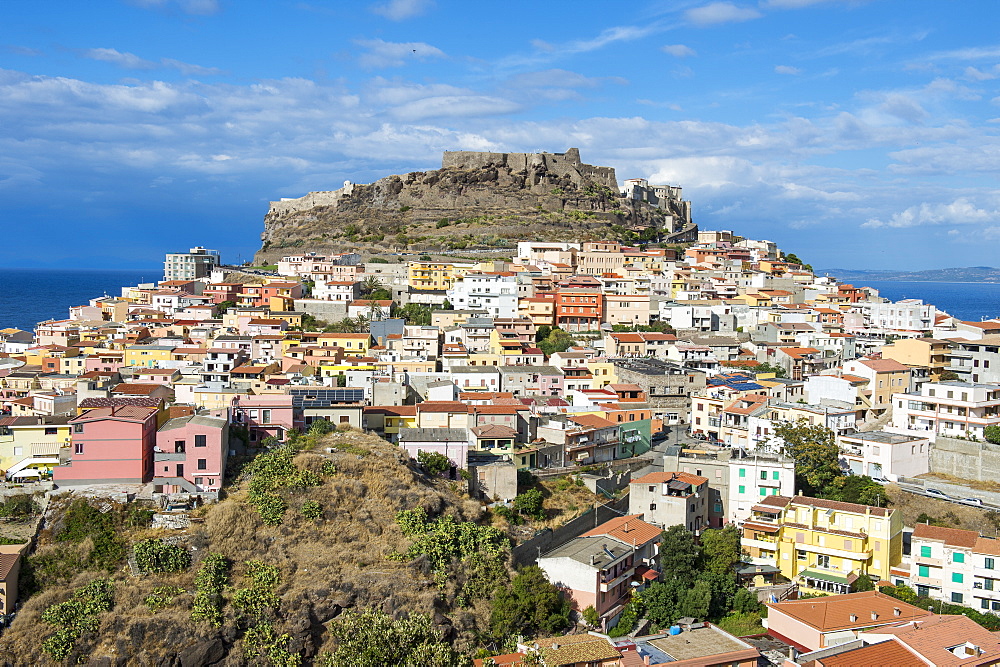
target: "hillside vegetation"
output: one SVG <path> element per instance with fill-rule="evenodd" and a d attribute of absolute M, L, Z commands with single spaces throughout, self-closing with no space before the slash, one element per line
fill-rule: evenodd
<path fill-rule="evenodd" d="M 134 503 L 126 505 L 65 495 L 53 499 L 23 577 L 27 598 L 12 625 L 0 637 L 0 665 L 69 664 L 138 665 L 357 664 L 345 639 L 384 625 L 400 637 L 398 649 L 440 665 L 463 664 L 476 646 L 501 646 L 513 631 L 559 630 L 569 610 L 556 606 L 538 626 L 513 627 L 493 600 L 512 598 L 509 540 L 505 531 L 480 524 L 484 509 L 447 480 L 429 477 L 410 465 L 404 452 L 376 437 L 350 430 L 306 438 L 257 457 L 238 470 L 227 499 L 195 511 L 202 518 L 184 530 L 150 529 L 151 512 Z M 385 658 L 391 664 L 411 664 L 400 658 Z"/>

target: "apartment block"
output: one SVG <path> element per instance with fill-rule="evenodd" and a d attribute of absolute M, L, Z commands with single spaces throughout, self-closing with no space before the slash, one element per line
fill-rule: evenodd
<path fill-rule="evenodd" d="M 911 562 L 909 583 L 921 595 L 990 612 L 1000 614 L 1000 540 L 982 537 L 975 531 L 957 529 L 917 524 L 911 537 Z"/>

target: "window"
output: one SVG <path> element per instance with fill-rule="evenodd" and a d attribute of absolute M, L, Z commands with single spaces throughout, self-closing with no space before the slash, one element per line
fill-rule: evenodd
<path fill-rule="evenodd" d="M 655 485 L 651 485 L 648 487 L 648 491 L 651 492 L 655 492 Z"/>
<path fill-rule="evenodd" d="M 964 583 L 964 577 L 963 573 L 953 572 L 950 580 L 954 583 Z"/>
<path fill-rule="evenodd" d="M 83 433 L 84 431 L 84 425 L 81 423 L 77 424 L 74 424 L 73 431 L 75 433 Z"/>
<path fill-rule="evenodd" d="M 959 553 L 957 552 L 952 554 L 952 563 L 965 563 L 965 557 L 964 553 Z"/>
<path fill-rule="evenodd" d="M 764 470 L 760 471 L 760 476 L 761 480 L 766 481 L 767 479 L 767 471 L 762 471 Z"/>
<path fill-rule="evenodd" d="M 738 493 L 740 494 L 744 494 L 745 492 L 745 486 L 741 485 L 738 488 Z"/>
<path fill-rule="evenodd" d="M 767 489 L 763 488 L 764 487 L 759 487 L 759 494 L 760 496 L 764 496 L 767 495 Z"/>
<path fill-rule="evenodd" d="M 928 586 L 922 585 L 917 585 L 917 595 L 921 597 L 929 597 L 930 590 Z"/>
<path fill-rule="evenodd" d="M 821 568 L 828 569 L 830 568 L 830 557 L 827 555 L 817 555 L 817 566 Z"/>
<path fill-rule="evenodd" d="M 983 582 L 983 588 L 986 590 L 990 590 L 990 591 L 994 590 L 994 580 L 990 579 L 984 579 Z"/>
<path fill-rule="evenodd" d="M 205 447 L 207 443 L 207 436 L 203 434 L 201 435 L 194 435 L 195 439 L 194 443 L 195 447 Z"/>
<path fill-rule="evenodd" d="M 994 600 L 992 602 L 992 610 L 995 611 L 1000 610 L 1000 601 Z"/>
<path fill-rule="evenodd" d="M 985 569 L 994 569 L 994 559 L 992 558 L 985 558 L 985 562 L 984 565 Z"/>
<path fill-rule="evenodd" d="M 989 610 L 990 605 L 989 603 L 990 601 L 986 599 L 981 599 L 981 608 L 985 610 Z"/>
<path fill-rule="evenodd" d="M 796 552 L 797 560 L 800 561 L 804 561 L 807 559 L 807 555 L 805 551 L 801 550 L 797 550 Z"/>
<path fill-rule="evenodd" d="M 82 443 L 75 443 L 74 448 L 74 453 L 78 455 L 80 455 L 84 454 L 84 444 Z"/>
<path fill-rule="evenodd" d="M 203 485 L 203 478 L 200 477 L 196 477 L 194 481 L 195 481 L 195 484 L 199 486 Z"/>
<path fill-rule="evenodd" d="M 929 577 L 929 566 L 919 565 L 918 568 L 918 576 L 923 577 Z"/>
<path fill-rule="evenodd" d="M 263 423 L 267 423 L 267 424 L 271 423 L 271 409 L 264 409 L 260 412 L 262 412 L 262 417 Z"/>
<path fill-rule="evenodd" d="M 931 547 L 925 545 L 920 547 L 920 557 L 931 557 Z"/>
<path fill-rule="evenodd" d="M 773 471 L 772 474 L 772 478 L 774 481 L 778 481 L 780 477 L 780 472 L 778 471 Z"/>
<path fill-rule="evenodd" d="M 963 593 L 953 592 L 951 594 L 951 600 L 953 603 L 957 603 L 961 604 L 963 601 Z"/>
<path fill-rule="evenodd" d="M 652 511 L 656 509 L 656 505 L 655 503 L 651 503 L 649 507 L 650 510 Z"/>
<path fill-rule="evenodd" d="M 746 471 L 744 468 L 740 468 L 739 471 L 739 476 L 740 478 L 744 478 L 746 475 Z"/>
<path fill-rule="evenodd" d="M 44 435 L 57 435 L 58 431 L 57 428 L 51 427 L 46 427 L 44 430 Z"/>
<path fill-rule="evenodd" d="M 198 459 L 197 462 L 197 469 L 200 470 L 206 470 L 207 468 L 207 459 Z"/>

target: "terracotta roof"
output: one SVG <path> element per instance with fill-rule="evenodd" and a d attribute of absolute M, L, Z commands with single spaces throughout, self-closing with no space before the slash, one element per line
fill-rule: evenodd
<path fill-rule="evenodd" d="M 685 472 L 674 472 L 666 471 L 664 472 L 658 472 L 650 473 L 632 481 L 632 483 L 636 483 L 651 484 L 668 482 L 674 479 L 696 486 L 709 482 L 707 478 Z"/>
<path fill-rule="evenodd" d="M 87 409 L 127 405 L 143 407 L 156 407 L 160 405 L 162 399 L 145 396 L 119 396 L 117 397 L 97 397 L 85 399 L 79 403 L 78 407 L 82 409 Z"/>
<path fill-rule="evenodd" d="M 926 662 L 916 656 L 901 643 L 891 640 L 870 645 L 819 659 L 814 663 L 823 667 L 872 667 L 878 665 L 890 665 L 894 667 L 926 667 Z"/>
<path fill-rule="evenodd" d="M 20 558 L 20 554 L 14 554 L 0 553 L 0 581 L 6 580 L 14 566 L 17 564 Z"/>
<path fill-rule="evenodd" d="M 923 609 L 876 591 L 853 593 L 801 600 L 793 600 L 776 603 L 766 603 L 772 613 L 777 612 L 785 615 L 822 632 L 827 632 L 851 628 L 860 628 L 889 623 L 900 623 L 933 615 L 930 611 Z M 850 620 L 853 614 L 856 620 Z M 877 617 L 872 619 L 873 612 Z M 900 612 L 897 617 L 896 608 Z"/>
<path fill-rule="evenodd" d="M 416 406 L 419 412 L 468 412 L 469 406 L 459 401 L 426 401 Z"/>
<path fill-rule="evenodd" d="M 976 544 L 979 537 L 978 532 L 967 530 L 933 526 L 926 524 L 917 524 L 914 529 L 912 536 L 914 538 L 942 541 L 946 544 L 966 548 L 973 548 Z"/>
<path fill-rule="evenodd" d="M 112 418 L 136 421 L 143 421 L 157 412 L 157 407 L 149 407 L 129 405 L 120 405 L 116 406 L 96 408 L 85 413 L 71 420 L 70 423 L 95 420 L 105 418 Z"/>
<path fill-rule="evenodd" d="M 642 545 L 659 537 L 662 531 L 658 527 L 641 520 L 641 513 L 614 518 L 587 532 L 583 533 L 584 537 L 605 535 L 619 539 L 627 544 L 636 545 Z"/>
<path fill-rule="evenodd" d="M 525 409 L 525 406 L 517 400 L 516 404 L 511 404 L 501 405 L 496 403 L 487 405 L 475 405 L 469 406 L 469 412 L 476 414 L 516 414 L 520 411 Z"/>
<path fill-rule="evenodd" d="M 996 660 L 1000 653 L 1000 640 L 997 635 L 985 629 L 964 615 L 931 615 L 908 624 L 892 628 L 879 628 L 878 633 L 894 636 L 897 641 L 925 659 L 925 663 L 943 667 L 954 665 L 977 665 L 996 664 Z M 978 655 L 960 657 L 949 650 L 966 643 L 971 643 L 983 652 Z"/>
<path fill-rule="evenodd" d="M 828 500 L 799 495 L 792 498 L 792 503 L 802 505 L 809 505 L 822 508 L 846 512 L 850 512 L 864 514 L 870 510 L 870 515 L 875 516 L 884 517 L 889 515 L 892 510 L 885 508 L 876 507 L 859 504 Z M 771 498 L 778 497 L 773 495 Z"/>
<path fill-rule="evenodd" d="M 478 438 L 512 438 L 517 435 L 517 431 L 510 427 L 504 425 L 494 424 L 486 424 L 486 425 L 474 427 L 470 429 Z"/>
<path fill-rule="evenodd" d="M 607 639 L 586 634 L 584 635 L 569 635 L 535 640 L 535 644 L 539 646 L 546 665 L 574 665 L 580 663 L 591 663 L 620 658 L 620 653 Z"/>
<path fill-rule="evenodd" d="M 122 383 L 112 388 L 112 393 L 141 396 L 151 394 L 158 389 L 162 388 L 165 385 L 157 384 Z"/>
<path fill-rule="evenodd" d="M 899 362 L 892 359 L 858 359 L 859 362 L 877 372 L 889 372 L 908 371 L 909 367 Z"/>
<path fill-rule="evenodd" d="M 597 416 L 595 415 L 577 415 L 573 416 L 570 416 L 570 420 L 585 428 L 594 429 L 606 428 L 617 425 L 615 423 Z"/>

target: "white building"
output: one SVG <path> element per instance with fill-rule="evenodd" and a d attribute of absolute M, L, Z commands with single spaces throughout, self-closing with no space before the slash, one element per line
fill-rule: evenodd
<path fill-rule="evenodd" d="M 1000 614 L 1000 540 L 986 538 L 973 531 L 917 524 L 911 538 L 910 584 L 919 595 L 967 606 L 980 611 L 988 611 Z"/>
<path fill-rule="evenodd" d="M 744 458 L 733 459 L 729 460 L 729 483 L 727 505 L 727 519 L 740 524 L 750 517 L 752 507 L 762 499 L 768 496 L 778 495 L 791 497 L 795 495 L 795 460 L 781 456 L 749 456 Z"/>
<path fill-rule="evenodd" d="M 346 304 L 356 300 L 360 295 L 359 282 L 352 280 L 343 280 L 341 281 L 333 281 L 317 282 L 313 288 L 312 293 L 313 298 L 319 300 L 339 302 Z"/>
<path fill-rule="evenodd" d="M 920 393 L 903 393 L 893 394 L 893 414 L 891 431 L 929 437 L 933 441 L 939 435 L 954 437 L 974 437 L 983 440 L 985 427 L 1000 424 L 1000 386 L 992 384 L 981 384 L 947 381 L 943 382 L 928 382 L 921 385 Z"/>
<path fill-rule="evenodd" d="M 840 435 L 837 440 L 841 450 L 841 464 L 855 474 L 898 481 L 899 477 L 915 477 L 930 471 L 930 456 L 931 442 L 929 438 L 879 431 Z"/>
<path fill-rule="evenodd" d="M 518 314 L 518 290 L 515 275 L 506 275 L 475 273 L 470 273 L 455 281 L 454 286 L 447 291 L 447 297 L 455 310 L 475 310 L 486 311 L 489 317 L 498 318 L 516 318 Z"/>
<path fill-rule="evenodd" d="M 906 299 L 897 302 L 883 303 L 862 303 L 857 306 L 867 310 L 867 323 L 870 328 L 915 331 L 929 331 L 933 329 L 937 312 L 935 306 L 929 304 L 925 305 L 920 299 Z"/>
<path fill-rule="evenodd" d="M 209 250 L 199 246 L 190 249 L 188 253 L 166 253 L 164 265 L 164 280 L 192 280 L 209 277 L 214 269 L 220 264 L 219 252 L 215 250 Z"/>

